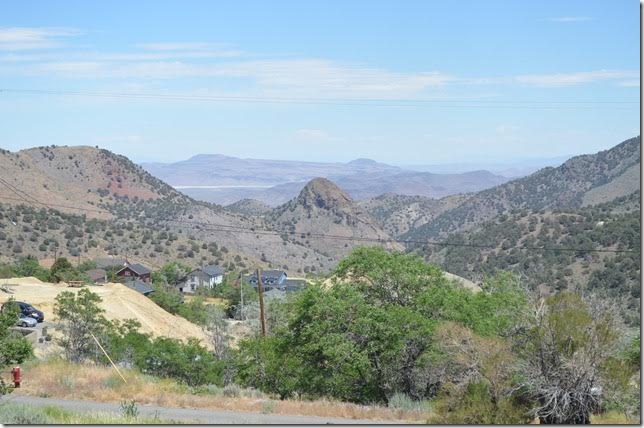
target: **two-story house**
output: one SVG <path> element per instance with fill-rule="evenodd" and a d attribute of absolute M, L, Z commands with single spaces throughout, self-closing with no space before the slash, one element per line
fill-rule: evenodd
<path fill-rule="evenodd" d="M 261 273 L 262 287 L 264 291 L 268 291 L 274 288 L 279 288 L 287 279 L 287 275 L 285 271 L 279 270 L 270 269 L 268 270 L 262 270 Z M 251 285 L 257 290 L 258 285 L 257 278 L 257 274 L 253 273 L 247 277 L 247 282 Z"/>
<path fill-rule="evenodd" d="M 122 268 L 116 272 L 116 276 L 117 276 L 126 280 L 137 279 L 146 283 L 150 282 L 151 278 L 151 271 L 143 265 L 136 263 L 132 264 L 126 262 Z"/>
<path fill-rule="evenodd" d="M 225 272 L 223 268 L 215 265 L 210 265 L 208 266 L 202 267 L 195 269 L 182 278 L 177 285 L 178 290 L 183 293 L 195 293 L 199 288 L 212 290 L 217 284 L 222 284 Z"/>

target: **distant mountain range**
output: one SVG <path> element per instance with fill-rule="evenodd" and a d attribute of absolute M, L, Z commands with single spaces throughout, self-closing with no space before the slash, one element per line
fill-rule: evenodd
<path fill-rule="evenodd" d="M 219 155 L 197 155 L 187 160 L 169 164 L 143 162 L 142 166 L 152 175 L 170 184 L 183 193 L 196 199 L 223 205 L 228 205 L 244 199 L 253 199 L 274 207 L 284 203 L 297 196 L 309 180 L 318 177 L 330 179 L 356 200 L 362 200 L 388 193 L 436 198 L 462 193 L 475 192 L 506 182 L 509 178 L 481 170 L 450 174 L 440 174 L 424 171 L 412 171 L 366 159 L 357 159 L 347 163 L 330 163 L 250 159 L 242 159 Z"/>
<path fill-rule="evenodd" d="M 573 157 L 557 167 L 546 167 L 528 176 L 510 181 L 485 171 L 454 174 L 412 172 L 367 160 L 357 160 L 346 164 L 292 163 L 289 178 L 294 181 L 269 188 L 264 192 L 274 192 L 273 206 L 249 198 L 225 207 L 196 200 L 180 192 L 123 156 L 92 147 L 40 147 L 14 152 L 0 150 L 0 167 L 4 173 L 0 185 L 0 260 L 6 261 L 30 254 L 42 259 L 57 254 L 75 258 L 111 255 L 126 256 L 155 268 L 172 259 L 192 265 L 218 263 L 230 270 L 270 267 L 281 268 L 292 274 L 326 273 L 356 245 L 377 245 L 400 249 L 404 248 L 393 240 L 406 241 L 404 249 L 417 251 L 425 258 L 474 281 L 499 269 L 522 273 L 528 285 L 548 289 L 590 285 L 606 291 L 606 295 L 627 299 L 629 308 L 639 307 L 639 253 L 602 254 L 524 251 L 523 246 L 639 250 L 640 172 L 640 136 L 598 153 Z M 271 181 L 287 173 L 287 167 L 278 161 L 234 160 L 248 163 L 237 183 L 249 183 L 256 173 L 264 180 L 259 164 L 270 170 Z M 303 181 L 306 165 L 319 172 L 327 167 L 341 174 L 335 181 L 323 177 Z M 278 204 L 279 189 L 287 189 L 296 196 Z M 423 190 L 439 197 L 410 196 Z M 442 241 L 466 246 L 431 245 Z M 460 188 L 464 193 L 450 194 Z M 477 192 L 477 186 L 488 187 Z"/>
<path fill-rule="evenodd" d="M 440 174 L 455 174 L 479 170 L 485 170 L 494 174 L 510 178 L 519 178 L 533 173 L 545 167 L 554 167 L 558 166 L 573 156 L 559 156 L 556 157 L 524 159 L 502 162 L 466 162 L 452 163 L 430 164 L 424 165 L 420 164 L 408 165 L 402 165 L 403 168 L 414 171 L 429 172 Z"/>

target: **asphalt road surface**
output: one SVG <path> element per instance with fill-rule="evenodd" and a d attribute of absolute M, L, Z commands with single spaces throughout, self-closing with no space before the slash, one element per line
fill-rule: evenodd
<path fill-rule="evenodd" d="M 400 424 L 402 421 L 389 421 L 346 419 L 309 416 L 253 413 L 207 409 L 162 407 L 151 405 L 139 405 L 139 415 L 152 417 L 156 415 L 163 420 L 170 420 L 183 421 L 191 423 L 218 424 L 278 424 L 282 425 L 289 424 L 303 425 L 310 424 Z M 54 406 L 76 412 L 87 412 L 91 413 L 102 412 L 121 413 L 120 404 L 78 400 L 74 400 L 18 395 L 14 393 L 0 399 L 0 403 L 8 402 L 36 406 Z"/>

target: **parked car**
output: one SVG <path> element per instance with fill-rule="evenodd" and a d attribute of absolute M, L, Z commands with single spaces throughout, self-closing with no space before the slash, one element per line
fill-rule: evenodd
<path fill-rule="evenodd" d="M 44 316 L 43 312 L 35 308 L 31 305 L 27 303 L 18 301 L 13 301 L 6 303 L 1 307 L 0 311 L 8 310 L 9 304 L 13 305 L 17 305 L 19 309 L 19 315 L 22 316 L 29 317 L 34 319 L 38 322 L 44 322 Z"/>
<path fill-rule="evenodd" d="M 44 315 L 42 311 L 38 310 L 29 304 L 24 302 L 17 301 L 15 302 L 19 305 L 21 314 L 25 316 L 30 317 L 34 319 L 39 323 L 44 321 Z"/>
<path fill-rule="evenodd" d="M 32 328 L 36 327 L 37 323 L 38 323 L 37 320 L 31 317 L 25 316 L 21 314 L 18 315 L 18 320 L 16 325 L 24 327 L 28 327 Z"/>

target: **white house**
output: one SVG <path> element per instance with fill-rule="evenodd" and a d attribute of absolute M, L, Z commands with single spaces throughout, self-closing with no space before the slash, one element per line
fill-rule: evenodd
<path fill-rule="evenodd" d="M 195 269 L 182 278 L 177 285 L 178 290 L 183 293 L 195 293 L 198 288 L 207 289 L 213 289 L 217 284 L 221 284 L 223 281 L 223 277 L 225 272 L 223 268 L 215 265 L 210 265 L 205 267 Z"/>

